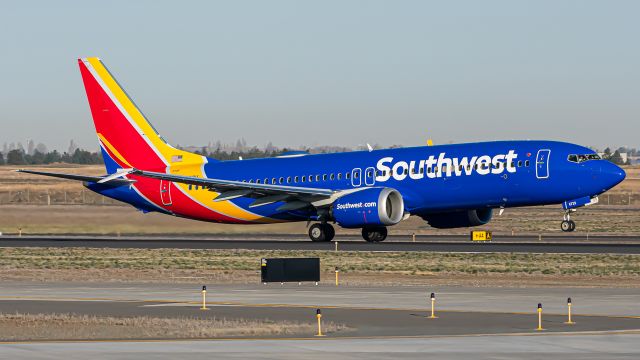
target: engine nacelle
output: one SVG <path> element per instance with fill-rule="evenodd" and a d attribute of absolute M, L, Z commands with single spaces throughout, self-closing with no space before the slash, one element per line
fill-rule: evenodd
<path fill-rule="evenodd" d="M 397 190 L 390 188 L 369 188 L 345 195 L 337 199 L 331 206 L 331 215 L 336 222 L 341 226 L 345 228 L 359 228 L 369 226 L 387 226 L 396 224 L 402 220 L 404 213 L 404 204 L 402 196 Z"/>
<path fill-rule="evenodd" d="M 438 213 L 421 215 L 422 218 L 428 222 L 431 227 L 443 229 L 478 226 L 486 224 L 491 220 L 493 211 L 490 207 L 485 209 L 481 209 L 462 211 L 442 213 Z"/>

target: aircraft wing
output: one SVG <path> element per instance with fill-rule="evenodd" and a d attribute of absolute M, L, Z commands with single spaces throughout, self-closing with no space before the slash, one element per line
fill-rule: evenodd
<path fill-rule="evenodd" d="M 79 181 L 90 182 L 100 182 L 108 177 L 94 176 L 90 176 L 71 174 L 58 173 L 37 171 L 31 170 L 20 169 L 15 171 L 18 172 L 27 173 L 31 174 L 47 176 L 60 178 Z M 127 185 L 135 182 L 135 180 L 125 179 L 114 179 L 110 182 L 115 185 Z"/>
<path fill-rule="evenodd" d="M 124 176 L 131 175 L 200 186 L 219 193 L 213 200 L 217 202 L 243 197 L 253 198 L 256 200 L 248 207 L 256 207 L 277 202 L 284 202 L 277 211 L 290 211 L 304 209 L 312 206 L 317 208 L 329 205 L 339 197 L 345 194 L 361 190 L 357 189 L 343 190 L 338 191 L 324 188 L 303 187 L 274 184 L 267 184 L 251 183 L 239 181 L 185 176 L 147 171 L 132 168 L 128 169 L 121 169 L 116 173 L 106 176 L 89 176 L 46 172 L 27 170 L 15 170 L 20 172 L 88 182 L 105 183 L 116 185 L 129 185 L 136 182 Z"/>
<path fill-rule="evenodd" d="M 127 172 L 134 175 L 180 183 L 202 186 L 220 194 L 213 201 L 220 201 L 231 200 L 240 197 L 248 197 L 257 199 L 248 207 L 255 207 L 269 204 L 277 202 L 286 202 L 277 210 L 296 210 L 305 208 L 311 206 L 317 207 L 327 205 L 340 196 L 344 195 L 346 191 L 335 191 L 330 189 L 292 186 L 284 185 L 251 183 L 239 181 L 176 175 L 163 173 L 146 171 L 135 169 L 131 169 Z"/>

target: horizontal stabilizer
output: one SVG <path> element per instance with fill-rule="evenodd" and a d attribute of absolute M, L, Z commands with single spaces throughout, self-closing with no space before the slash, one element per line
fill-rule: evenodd
<path fill-rule="evenodd" d="M 127 169 L 120 169 L 114 173 L 106 177 L 105 177 L 98 181 L 98 183 L 104 183 L 109 182 L 122 177 L 131 173 L 135 170 L 131 168 Z"/>
<path fill-rule="evenodd" d="M 106 177 L 80 175 L 70 174 L 57 173 L 45 172 L 29 170 L 20 169 L 15 172 L 19 172 L 52 177 L 60 178 L 79 181 L 90 182 L 100 183 Z M 125 179 L 114 179 L 109 183 L 116 185 L 127 185 L 135 182 L 135 180 Z"/>

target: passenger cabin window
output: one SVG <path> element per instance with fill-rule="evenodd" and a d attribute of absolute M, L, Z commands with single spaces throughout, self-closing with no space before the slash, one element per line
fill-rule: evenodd
<path fill-rule="evenodd" d="M 529 167 L 530 163 L 529 159 L 528 161 L 527 159 L 525 162 L 525 167 Z"/>
<path fill-rule="evenodd" d="M 337 175 L 337 180 L 341 180 L 342 175 L 343 174 L 339 173 Z"/>
<path fill-rule="evenodd" d="M 332 172 L 330 175 L 330 180 L 334 180 L 335 178 L 335 176 Z"/>
<path fill-rule="evenodd" d="M 325 174 L 322 175 L 322 180 L 325 181 L 327 180 L 327 175 Z"/>
<path fill-rule="evenodd" d="M 300 177 L 296 176 L 294 178 L 294 183 L 297 183 L 299 178 Z"/>
<path fill-rule="evenodd" d="M 345 179 L 349 180 L 350 178 L 350 173 L 347 172 L 345 175 Z"/>

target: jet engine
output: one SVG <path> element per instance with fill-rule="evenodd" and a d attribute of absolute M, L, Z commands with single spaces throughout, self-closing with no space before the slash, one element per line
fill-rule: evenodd
<path fill-rule="evenodd" d="M 422 218 L 428 222 L 431 227 L 443 229 L 478 226 L 486 224 L 491 220 L 493 212 L 491 208 L 486 208 L 482 209 L 468 210 L 462 211 L 427 214 L 421 215 Z"/>
<path fill-rule="evenodd" d="M 402 220 L 404 213 L 404 202 L 402 196 L 397 190 L 390 188 L 369 188 L 359 191 L 347 194 L 339 198 L 332 204 L 330 212 L 332 218 L 341 226 L 345 228 L 359 228 L 373 226 L 387 226 L 396 224 Z"/>

